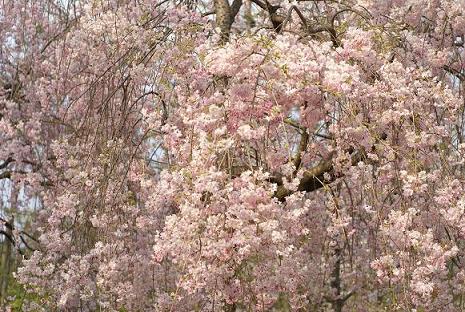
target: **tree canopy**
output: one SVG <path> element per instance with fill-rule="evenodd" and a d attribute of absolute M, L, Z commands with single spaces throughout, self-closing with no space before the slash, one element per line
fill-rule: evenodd
<path fill-rule="evenodd" d="M 0 234 L 23 259 L 14 277 L 30 295 L 21 301 L 20 311 L 465 311 L 465 191 L 464 66 L 465 0 L 65 0 L 5 0 L 0 3 L 0 182 L 2 207 Z M 27 228 L 21 221 L 21 213 L 30 215 Z M 18 299 L 3 297 L 6 305 Z"/>

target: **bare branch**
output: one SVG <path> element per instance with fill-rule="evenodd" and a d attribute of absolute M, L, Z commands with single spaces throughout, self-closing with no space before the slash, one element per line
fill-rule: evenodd
<path fill-rule="evenodd" d="M 301 191 L 310 192 L 317 190 L 323 187 L 325 185 L 322 183 L 330 183 L 334 181 L 337 177 L 334 172 L 333 161 L 334 153 L 332 153 L 328 159 L 322 161 L 316 166 L 305 171 L 301 180 L 298 187 L 297 191 Z M 282 178 L 276 177 L 273 182 L 277 182 L 278 186 L 276 193 L 274 195 L 279 201 L 284 201 L 287 196 L 291 195 L 294 192 L 283 187 Z M 363 157 L 364 153 L 360 151 L 358 152 L 352 152 L 351 161 L 352 165 L 357 164 Z M 330 175 L 330 180 L 325 179 L 324 174 L 327 173 Z"/>
<path fill-rule="evenodd" d="M 10 179 L 11 177 L 11 172 L 9 171 L 5 171 L 1 173 L 0 174 L 0 180 L 5 179 Z"/>
<path fill-rule="evenodd" d="M 461 81 L 465 81 L 465 74 L 461 72 L 454 69 L 447 65 L 446 65 L 443 67 L 445 71 L 455 76 Z"/>
<path fill-rule="evenodd" d="M 235 18 L 239 11 L 243 3 L 243 1 L 241 0 L 234 0 L 231 6 L 231 25 L 234 22 Z"/>
<path fill-rule="evenodd" d="M 228 0 L 214 0 L 215 9 L 216 15 L 216 25 L 220 28 L 221 34 L 221 42 L 224 43 L 229 40 L 232 22 L 231 17 L 231 8 L 229 4 Z"/>
<path fill-rule="evenodd" d="M 0 163 L 0 170 L 5 168 L 11 163 L 15 161 L 12 157 L 8 157 L 1 165 Z"/>

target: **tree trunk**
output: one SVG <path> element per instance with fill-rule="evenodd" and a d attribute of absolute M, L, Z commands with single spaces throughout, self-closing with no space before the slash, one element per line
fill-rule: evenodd
<path fill-rule="evenodd" d="M 2 246 L 2 252 L 0 262 L 0 275 L 1 273 L 0 282 L 0 306 L 4 306 L 7 296 L 8 286 L 8 282 L 11 270 L 12 248 L 12 243 L 10 239 L 12 239 L 13 235 L 11 227 L 5 227 L 5 233 L 8 235 L 4 235 L 4 238 Z M 11 218 L 8 222 L 12 225 L 15 219 Z"/>

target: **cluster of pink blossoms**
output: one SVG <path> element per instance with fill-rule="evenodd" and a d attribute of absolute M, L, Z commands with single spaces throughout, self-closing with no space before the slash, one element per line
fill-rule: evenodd
<path fill-rule="evenodd" d="M 462 311 L 465 293 L 465 220 L 464 68 L 465 2 L 452 0 L 276 1 L 259 0 L 171 1 L 69 1 L 59 4 L 52 1 L 6 0 L 0 6 L 0 100 L 0 180 L 8 180 L 12 193 L 39 203 L 31 236 L 36 238 L 16 275 L 27 291 L 35 295 L 22 308 L 40 311 L 306 311 Z"/>

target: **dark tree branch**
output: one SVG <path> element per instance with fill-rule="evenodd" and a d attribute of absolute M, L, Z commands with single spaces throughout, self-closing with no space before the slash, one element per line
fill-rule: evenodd
<path fill-rule="evenodd" d="M 1 217 L 0 218 L 1 223 L 3 223 L 9 230 L 13 230 L 13 225 L 8 221 Z"/>
<path fill-rule="evenodd" d="M 317 165 L 305 171 L 298 186 L 297 191 L 311 192 L 317 190 L 334 181 L 343 175 L 334 171 L 333 158 L 336 152 L 332 152 L 327 159 L 323 160 Z M 283 185 L 283 178 L 279 174 L 269 179 L 270 182 L 278 184 L 278 188 L 274 195 L 279 201 L 283 202 L 287 196 L 291 195 L 293 191 L 286 189 Z M 346 151 L 350 154 L 351 160 L 351 165 L 354 166 L 367 156 L 363 148 L 357 151 L 353 148 L 351 148 Z M 387 133 L 381 133 L 378 140 L 387 140 Z M 329 179 L 325 178 L 325 173 L 329 174 L 330 178 Z"/>
<path fill-rule="evenodd" d="M 297 172 L 301 164 L 302 156 L 302 154 L 306 151 L 309 139 L 309 137 L 308 130 L 304 128 L 302 131 L 300 140 L 298 150 L 295 157 L 293 161 L 294 161 L 295 171 Z"/>
<path fill-rule="evenodd" d="M 215 11 L 208 11 L 210 12 L 202 13 L 201 16 L 204 17 L 209 16 L 215 14 Z"/>
<path fill-rule="evenodd" d="M 261 0 L 252 0 L 253 4 L 254 3 L 262 9 L 265 10 L 267 10 L 267 7 L 265 3 L 261 2 Z"/>
<path fill-rule="evenodd" d="M 11 172 L 9 171 L 5 171 L 1 173 L 0 174 L 0 180 L 5 179 L 10 179 L 11 177 Z"/>
<path fill-rule="evenodd" d="M 16 246 L 16 242 L 14 240 L 12 236 L 5 231 L 4 230 L 0 230 L 0 234 L 3 234 L 10 242 L 13 246 Z"/>
<path fill-rule="evenodd" d="M 39 241 L 35 238 L 26 232 L 25 231 L 21 231 L 21 235 L 22 234 L 26 236 L 37 243 L 39 243 Z"/>
<path fill-rule="evenodd" d="M 1 165 L 0 163 L 0 170 L 5 168 L 11 163 L 15 161 L 12 157 L 8 157 Z"/>
<path fill-rule="evenodd" d="M 216 25 L 220 28 L 221 36 L 220 42 L 225 43 L 229 40 L 232 22 L 231 17 L 231 8 L 229 4 L 228 0 L 214 0 L 214 3 L 216 15 Z"/>
<path fill-rule="evenodd" d="M 282 7 L 278 5 L 272 5 L 266 0 L 263 2 L 260 0 L 250 0 L 262 9 L 268 12 L 271 23 L 272 21 L 273 28 L 278 34 L 282 29 L 283 24 L 285 20 L 285 17 L 278 14 L 277 15 L 277 10 Z"/>
<path fill-rule="evenodd" d="M 458 71 L 447 65 L 446 65 L 443 67 L 445 71 L 455 76 L 461 81 L 465 81 L 465 74 L 459 71 Z"/>
<path fill-rule="evenodd" d="M 7 231 L 0 230 L 0 234 L 1 234 L 5 235 L 12 244 L 14 246 L 16 246 L 16 242 L 13 237 L 8 233 L 12 233 L 14 229 L 14 225 L 9 221 L 1 217 L 0 218 L 1 223 L 3 223 L 7 230 Z M 21 240 L 28 249 L 33 251 L 37 249 L 35 249 L 31 247 L 30 246 L 26 241 L 23 236 L 24 235 L 38 244 L 39 244 L 38 240 L 31 235 L 24 231 L 20 231 L 19 236 Z"/>
<path fill-rule="evenodd" d="M 234 22 L 235 18 L 237 15 L 243 3 L 243 1 L 241 0 L 234 0 L 232 4 L 231 5 L 231 25 Z"/>
<path fill-rule="evenodd" d="M 35 251 L 35 249 L 29 246 L 29 245 L 23 237 L 24 236 L 20 235 L 19 236 L 22 242 L 25 246 L 26 248 L 32 251 Z"/>
<path fill-rule="evenodd" d="M 334 21 L 338 14 L 340 14 L 346 11 L 350 11 L 355 12 L 351 9 L 344 9 L 335 13 L 329 20 L 327 25 L 323 25 L 316 27 L 312 27 L 297 6 L 294 5 L 290 8 L 286 17 L 277 14 L 277 10 L 282 7 L 278 5 L 270 5 L 268 1 L 263 2 L 260 0 L 252 0 L 252 2 L 259 6 L 262 9 L 268 11 L 271 21 L 276 32 L 281 32 L 281 30 L 285 28 L 289 20 L 293 10 L 297 13 L 301 21 L 305 31 L 309 34 L 312 35 L 323 32 L 327 32 L 330 36 L 330 38 L 333 43 L 334 47 L 340 47 L 341 45 L 340 41 L 337 38 L 337 33 L 334 27 Z"/>
<path fill-rule="evenodd" d="M 327 159 L 322 161 L 316 166 L 305 171 L 301 180 L 298 186 L 297 191 L 311 192 L 319 189 L 323 187 L 325 183 L 330 183 L 334 181 L 337 177 L 334 171 L 333 161 L 334 153 Z M 272 181 L 278 184 L 277 192 L 273 195 L 280 201 L 284 201 L 287 196 L 291 195 L 293 191 L 286 189 L 283 185 L 282 178 L 278 176 L 272 179 Z M 364 152 L 351 152 L 351 161 L 352 165 L 356 165 L 360 161 L 363 159 Z M 325 179 L 324 174 L 327 173 L 330 175 L 330 180 Z"/>

